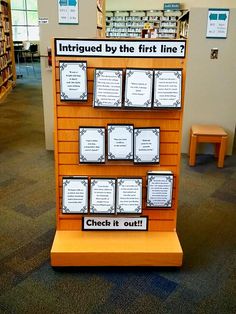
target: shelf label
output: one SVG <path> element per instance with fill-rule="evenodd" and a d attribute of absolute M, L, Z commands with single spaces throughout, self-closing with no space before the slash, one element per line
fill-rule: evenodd
<path fill-rule="evenodd" d="M 210 9 L 209 8 L 208 13 L 207 33 L 206 36 L 208 38 L 227 38 L 227 33 L 229 17 L 229 9 Z"/>
<path fill-rule="evenodd" d="M 83 217 L 82 224 L 82 230 L 85 231 L 110 231 L 108 230 L 115 231 L 147 231 L 148 229 L 148 217 L 144 216 L 140 217 L 107 217 Z"/>
<path fill-rule="evenodd" d="M 55 39 L 55 50 L 56 56 L 68 56 L 91 57 L 134 57 L 157 58 L 185 58 L 186 42 L 183 40 L 124 40 L 126 41 L 118 40 L 112 40 L 100 39 L 96 40 L 90 39 Z"/>
<path fill-rule="evenodd" d="M 164 3 L 164 10 L 180 10 L 180 3 Z"/>

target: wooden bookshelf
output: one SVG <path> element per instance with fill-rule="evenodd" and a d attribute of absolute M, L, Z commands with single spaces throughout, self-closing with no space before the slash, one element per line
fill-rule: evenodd
<path fill-rule="evenodd" d="M 133 38 L 150 37 L 164 39 L 162 38 L 172 39 L 179 38 L 179 20 L 181 16 L 185 15 L 185 11 L 180 10 L 180 11 L 151 10 L 150 10 L 148 11 L 106 11 L 106 37 L 125 38 Z M 146 27 L 147 23 L 152 31 L 152 35 L 149 36 L 150 32 Z"/>
<path fill-rule="evenodd" d="M 1 71 L 0 80 L 0 102 L 4 99 L 14 86 L 15 85 L 16 77 L 15 63 L 13 46 L 12 33 L 11 15 L 10 0 L 0 0 L 0 73 Z"/>

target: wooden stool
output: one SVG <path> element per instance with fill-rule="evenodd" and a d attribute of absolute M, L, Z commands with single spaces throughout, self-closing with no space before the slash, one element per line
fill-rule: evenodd
<path fill-rule="evenodd" d="M 206 143 L 214 143 L 216 144 L 215 149 L 215 157 L 218 157 L 218 167 L 221 168 L 224 166 L 224 159 L 226 151 L 227 141 L 228 136 L 224 129 L 216 125 L 194 125 L 191 127 L 190 134 L 190 139 L 189 160 L 189 164 L 190 166 L 194 166 L 196 161 L 196 155 L 197 143 L 203 142 Z"/>

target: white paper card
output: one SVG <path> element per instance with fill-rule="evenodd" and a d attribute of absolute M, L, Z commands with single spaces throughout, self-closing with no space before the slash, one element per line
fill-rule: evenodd
<path fill-rule="evenodd" d="M 120 178 L 118 179 L 117 180 L 117 197 L 116 208 L 117 214 L 137 214 L 142 212 L 142 179 L 140 178 Z"/>
<path fill-rule="evenodd" d="M 157 175 L 153 174 L 149 174 L 148 177 L 147 199 L 147 206 L 150 207 L 163 207 L 163 208 L 172 206 L 173 181 L 173 175 L 169 174 L 159 174 Z"/>
<path fill-rule="evenodd" d="M 90 213 L 93 214 L 114 214 L 115 212 L 115 195 L 116 179 L 106 178 L 107 179 L 93 178 L 91 180 L 90 201 Z"/>
<path fill-rule="evenodd" d="M 134 129 L 134 163 L 159 163 L 160 155 L 159 151 L 160 149 L 160 129 L 158 128 L 136 128 L 138 129 Z"/>
<path fill-rule="evenodd" d="M 73 178 L 67 177 L 69 178 L 63 178 L 62 181 L 63 189 L 62 208 L 62 212 L 63 214 L 84 213 L 88 213 L 88 179 L 86 178 Z"/>
<path fill-rule="evenodd" d="M 104 163 L 105 161 L 105 128 L 87 127 L 80 127 L 79 130 L 80 138 L 79 143 L 80 141 L 80 153 L 79 157 L 80 163 Z"/>
<path fill-rule="evenodd" d="M 94 86 L 94 95 L 93 106 L 96 107 L 113 107 L 117 108 L 122 106 L 122 70 L 102 69 L 95 69 Z"/>
<path fill-rule="evenodd" d="M 83 101 L 87 100 L 87 63 L 85 62 L 70 62 L 62 61 L 64 62 L 60 62 L 60 92 L 61 100 L 67 101 L 74 100 Z"/>
<path fill-rule="evenodd" d="M 182 71 L 178 70 L 156 70 L 154 73 L 154 103 L 153 107 L 156 108 L 181 108 L 181 95 L 182 75 Z"/>
<path fill-rule="evenodd" d="M 151 108 L 152 102 L 152 95 L 153 75 L 153 71 L 146 69 L 147 70 L 141 69 L 127 69 L 126 72 L 125 96 L 124 106 L 126 107 L 143 108 Z"/>
<path fill-rule="evenodd" d="M 108 125 L 108 160 L 133 160 L 133 125 Z"/>

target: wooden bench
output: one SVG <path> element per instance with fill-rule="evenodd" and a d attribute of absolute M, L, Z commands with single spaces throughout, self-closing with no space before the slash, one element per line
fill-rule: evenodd
<path fill-rule="evenodd" d="M 196 159 L 196 155 L 197 143 L 212 143 L 216 144 L 215 147 L 215 155 L 218 159 L 218 167 L 221 168 L 224 166 L 224 159 L 226 151 L 228 135 L 227 134 L 222 127 L 215 125 L 199 125 L 197 124 L 192 126 L 190 130 L 190 138 L 189 161 L 189 165 L 191 166 L 195 166 Z"/>

